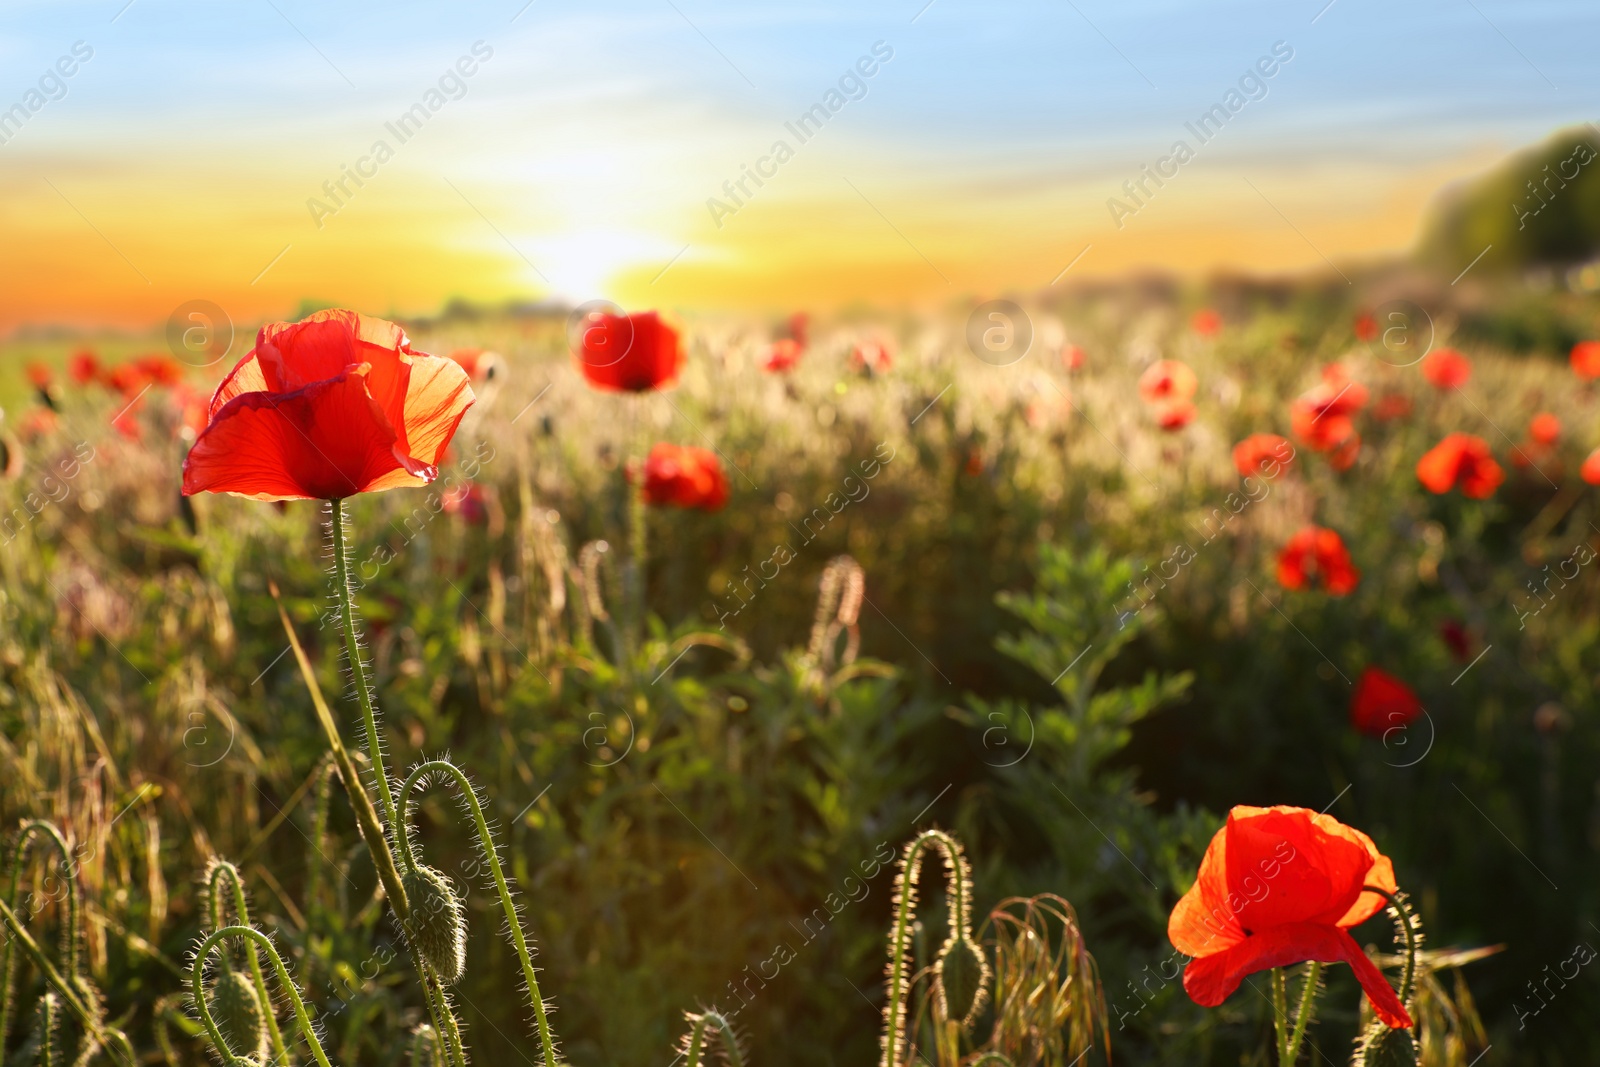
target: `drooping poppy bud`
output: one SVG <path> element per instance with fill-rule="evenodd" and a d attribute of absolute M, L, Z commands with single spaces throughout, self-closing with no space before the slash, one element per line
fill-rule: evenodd
<path fill-rule="evenodd" d="M 443 873 L 425 864 L 402 874 L 402 884 L 411 909 L 408 924 L 412 947 L 434 970 L 443 984 L 452 985 L 460 979 L 465 969 L 466 922 L 462 903 Z"/>

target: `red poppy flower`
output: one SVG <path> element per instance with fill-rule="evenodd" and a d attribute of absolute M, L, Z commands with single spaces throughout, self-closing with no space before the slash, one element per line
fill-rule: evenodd
<path fill-rule="evenodd" d="M 1195 312 L 1191 318 L 1191 327 L 1199 336 L 1210 337 L 1218 333 L 1222 326 L 1222 318 L 1218 312 L 1208 307 Z"/>
<path fill-rule="evenodd" d="M 1085 365 L 1086 355 L 1081 347 L 1069 344 L 1062 347 L 1060 355 L 1064 369 L 1070 372 L 1078 371 Z"/>
<path fill-rule="evenodd" d="M 1421 362 L 1420 367 L 1423 375 L 1431 384 L 1440 389 L 1458 389 L 1469 380 L 1472 372 L 1471 363 L 1464 355 L 1454 349 L 1442 348 L 1428 353 Z"/>
<path fill-rule="evenodd" d="M 1190 401 L 1197 393 L 1198 381 L 1194 371 L 1186 364 L 1177 360 L 1159 360 L 1148 367 L 1138 380 L 1138 389 L 1142 400 L 1149 404 L 1157 404 L 1175 401 Z"/>
<path fill-rule="evenodd" d="M 493 378 L 502 360 L 497 353 L 479 348 L 459 348 L 450 352 L 448 357 L 459 365 L 472 382 L 483 382 Z"/>
<path fill-rule="evenodd" d="M 646 460 L 644 474 L 644 496 L 647 503 L 713 511 L 720 509 L 729 497 L 729 485 L 716 453 L 710 450 L 694 447 L 682 447 L 664 442 L 654 445 Z"/>
<path fill-rule="evenodd" d="M 676 381 L 683 359 L 682 345 L 678 332 L 654 311 L 624 315 L 592 312 L 586 323 L 577 355 L 582 373 L 592 386 L 605 391 L 645 392 L 662 388 Z"/>
<path fill-rule="evenodd" d="M 1400 679 L 1375 667 L 1367 666 L 1359 679 L 1352 697 L 1350 711 L 1352 726 L 1360 732 L 1383 739 L 1392 730 L 1406 726 L 1422 714 L 1423 708 L 1415 693 Z"/>
<path fill-rule="evenodd" d="M 1589 454 L 1580 468 L 1580 476 L 1584 482 L 1594 485 L 1600 485 L 1600 447 Z"/>
<path fill-rule="evenodd" d="M 1556 444 L 1560 437 L 1563 429 L 1560 419 L 1552 413 L 1542 412 L 1534 417 L 1529 424 L 1529 436 L 1531 440 L 1541 445 L 1550 446 Z"/>
<path fill-rule="evenodd" d="M 1576 343 L 1570 354 L 1570 363 L 1574 371 L 1581 377 L 1588 379 L 1600 377 L 1600 341 L 1587 340 Z"/>
<path fill-rule="evenodd" d="M 1174 432 L 1183 428 L 1193 421 L 1196 414 L 1196 409 L 1193 403 L 1184 399 L 1176 399 L 1157 404 L 1154 409 L 1156 422 L 1159 428 L 1168 432 Z"/>
<path fill-rule="evenodd" d="M 1349 552 L 1339 534 L 1331 529 L 1309 524 L 1295 533 L 1280 552 L 1277 563 L 1278 580 L 1286 589 L 1297 590 L 1307 588 L 1313 579 L 1320 579 L 1323 587 L 1331 596 L 1343 596 L 1353 591 L 1359 582 L 1360 572 L 1353 564 Z"/>
<path fill-rule="evenodd" d="M 184 374 L 184 364 L 169 355 L 157 353 L 139 357 L 134 364 L 139 372 L 150 383 L 166 387 L 170 387 L 182 381 Z"/>
<path fill-rule="evenodd" d="M 1331 364 L 1323 370 L 1323 381 L 1294 400 L 1290 407 L 1292 433 L 1307 447 L 1318 452 L 1330 451 L 1345 443 L 1355 434 L 1354 417 L 1365 405 L 1369 396 L 1367 388 L 1349 377 L 1341 364 Z"/>
<path fill-rule="evenodd" d="M 1242 477 L 1258 476 L 1271 479 L 1275 477 L 1288 467 L 1295 455 L 1295 450 L 1288 440 L 1276 434 L 1258 433 L 1246 438 L 1235 446 L 1232 453 L 1235 467 Z"/>
<path fill-rule="evenodd" d="M 1486 441 L 1474 435 L 1457 432 L 1448 435 L 1418 461 L 1416 470 L 1418 478 L 1431 493 L 1443 494 L 1458 486 L 1468 498 L 1483 499 L 1491 496 L 1504 479 L 1503 470 L 1493 458 Z"/>
<path fill-rule="evenodd" d="M 784 373 L 794 368 L 798 363 L 804 350 L 800 343 L 790 338 L 780 338 L 768 346 L 764 354 L 761 364 L 764 370 L 774 373 Z"/>
<path fill-rule="evenodd" d="M 1354 334 L 1358 341 L 1369 342 L 1377 338 L 1379 333 L 1377 320 L 1370 313 L 1362 313 L 1355 317 L 1353 325 Z"/>
<path fill-rule="evenodd" d="M 464 371 L 455 362 L 412 350 L 405 332 L 395 324 L 341 309 L 318 312 L 297 324 L 275 323 L 260 328 L 255 348 L 227 375 L 211 400 L 208 423 L 184 462 L 183 493 L 226 492 L 261 500 L 330 499 L 432 482 L 440 459 L 474 397 Z"/>
<path fill-rule="evenodd" d="M 981 449 L 975 447 L 968 450 L 964 466 L 965 473 L 970 476 L 975 477 L 982 474 L 985 466 L 983 453 Z"/>
<path fill-rule="evenodd" d="M 883 373 L 892 368 L 893 354 L 887 343 L 876 340 L 857 342 L 852 348 L 851 361 L 856 368 L 871 373 Z"/>
<path fill-rule="evenodd" d="M 47 365 L 36 362 L 27 364 L 26 374 L 31 384 L 36 388 L 42 390 L 48 389 L 52 381 L 52 371 Z"/>
<path fill-rule="evenodd" d="M 80 386 L 85 386 L 99 378 L 101 374 L 101 368 L 98 359 L 92 351 L 85 349 L 72 354 L 68 362 L 68 373 L 74 383 Z"/>
<path fill-rule="evenodd" d="M 1210 1008 L 1222 1004 L 1250 974 L 1307 961 L 1349 963 L 1379 1018 L 1390 1027 L 1409 1028 L 1413 1021 L 1388 981 L 1347 931 L 1382 911 L 1387 899 L 1364 886 L 1396 892 L 1393 865 L 1364 834 L 1329 816 L 1301 808 L 1236 806 L 1230 811 L 1226 825 L 1214 836 L 1201 863 L 1197 879 L 1171 912 L 1168 931 L 1173 946 L 1191 958 L 1184 972 L 1184 988 L 1196 1003 Z"/>

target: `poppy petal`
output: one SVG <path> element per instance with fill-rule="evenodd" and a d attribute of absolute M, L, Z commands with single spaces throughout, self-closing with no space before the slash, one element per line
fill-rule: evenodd
<path fill-rule="evenodd" d="M 1388 1026 L 1409 1029 L 1414 1023 L 1389 982 L 1344 929 L 1328 925 L 1306 923 L 1273 927 L 1243 941 L 1224 952 L 1194 959 L 1185 967 L 1184 988 L 1198 1005 L 1215 1008 L 1233 994 L 1248 975 L 1308 961 L 1349 963 L 1379 1018 Z"/>
<path fill-rule="evenodd" d="M 338 499 L 369 489 L 401 466 L 392 452 L 396 434 L 365 389 L 364 375 L 354 371 L 288 393 L 248 392 L 234 398 L 217 412 L 190 452 L 184 466 L 183 493 L 225 492 L 261 500 Z M 420 484 L 410 476 L 406 482 L 384 484 Z"/>

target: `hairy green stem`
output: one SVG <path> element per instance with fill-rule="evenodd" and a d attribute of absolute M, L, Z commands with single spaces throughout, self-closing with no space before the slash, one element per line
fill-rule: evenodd
<path fill-rule="evenodd" d="M 36 835 L 44 838 L 60 855 L 67 900 L 67 912 L 62 939 L 62 956 L 68 975 L 77 974 L 80 909 L 75 866 L 72 859 L 71 850 L 59 828 L 49 821 L 35 819 L 22 824 L 10 858 L 10 878 L 6 901 L 12 908 L 16 907 L 21 877 L 29 845 Z M 17 962 L 9 938 L 0 950 L 0 1051 L 5 1048 L 10 1029 L 13 997 L 12 993 Z"/>
<path fill-rule="evenodd" d="M 1408 906 L 1403 901 L 1401 895 L 1368 885 L 1363 887 L 1364 891 L 1375 893 L 1382 896 L 1387 900 L 1397 919 L 1397 924 L 1403 933 L 1407 951 L 1406 960 L 1403 967 L 1401 984 L 1398 993 L 1401 1004 L 1406 1005 L 1411 996 L 1414 980 L 1419 946 Z"/>
<path fill-rule="evenodd" d="M 400 803 L 404 818 L 399 835 L 403 861 L 410 870 L 416 866 L 408 831 L 412 794 L 423 780 L 436 772 L 451 779 L 472 814 L 482 850 L 488 863 L 515 948 L 521 963 L 529 997 L 534 1011 L 546 1067 L 557 1067 L 554 1044 L 530 952 L 507 880 L 498 857 L 498 852 L 476 791 L 464 773 L 447 760 L 433 760 L 421 764 L 410 773 L 400 790 Z"/>
<path fill-rule="evenodd" d="M 707 1011 L 699 1014 L 690 1013 L 688 1017 L 691 1027 L 682 1047 L 682 1055 L 685 1061 L 684 1067 L 701 1067 L 708 1046 L 707 1033 L 713 1034 L 720 1038 L 729 1067 L 743 1067 L 742 1055 L 731 1024 L 720 1012 Z"/>
<path fill-rule="evenodd" d="M 301 1034 L 320 1067 L 331 1067 L 297 987 L 270 939 L 254 927 L 234 925 L 216 930 L 203 941 L 195 955 L 190 974 L 190 992 L 199 1015 L 214 1045 L 230 1064 L 238 1063 L 240 1058 L 227 1044 L 210 1012 L 204 989 L 204 971 L 207 958 L 218 943 L 229 937 L 243 937 L 254 946 L 258 946 L 267 953 L 280 983 L 284 988 L 291 1002 Z"/>
<path fill-rule="evenodd" d="M 283 606 L 280 601 L 277 605 L 281 621 L 299 666 L 356 818 L 363 839 L 373 859 L 390 905 L 402 922 L 409 916 L 409 905 L 395 865 L 392 849 L 370 797 L 366 792 L 349 751 L 344 745 L 336 723 L 316 680 L 315 673 Z"/>
<path fill-rule="evenodd" d="M 930 843 L 938 847 L 944 856 L 948 878 L 946 888 L 951 937 L 971 936 L 968 926 L 970 907 L 966 871 L 960 843 L 943 831 L 932 829 L 922 832 L 905 847 L 898 877 L 895 916 L 890 935 L 890 962 L 881 1066 L 899 1067 L 906 1050 L 906 1007 L 911 981 L 909 958 L 911 953 L 910 930 L 914 917 L 917 884 L 924 850 Z"/>
<path fill-rule="evenodd" d="M 15 941 L 48 983 L 78 1018 L 94 1042 L 109 1049 L 113 1042 L 122 1062 L 127 1067 L 135 1067 L 138 1061 L 126 1036 L 121 1030 L 107 1026 L 97 1014 L 91 1011 L 71 982 L 54 967 L 28 931 L 8 902 L 0 899 L 0 919 L 9 930 L 8 942 Z"/>
<path fill-rule="evenodd" d="M 1288 1058 L 1289 1030 L 1289 1022 L 1287 1011 L 1286 975 L 1282 967 L 1273 967 L 1270 972 L 1271 1004 L 1274 1015 L 1274 1022 L 1278 1059 L 1280 1067 L 1290 1067 L 1292 1061 Z"/>
<path fill-rule="evenodd" d="M 430 965 L 419 958 L 418 965 L 423 975 L 423 984 L 436 1030 L 443 1034 L 445 1047 L 449 1056 L 451 1067 L 466 1067 L 465 1051 L 458 1024 L 443 986 Z"/>
<path fill-rule="evenodd" d="M 354 594 L 350 584 L 342 499 L 330 502 L 330 527 L 336 574 L 335 583 L 340 606 L 342 627 L 353 684 L 360 704 L 369 752 L 386 823 L 392 830 L 396 827 L 395 804 L 385 768 L 375 712 L 356 629 Z"/>
<path fill-rule="evenodd" d="M 1309 963 L 1292 1032 L 1289 1036 L 1285 1051 L 1288 1063 L 1293 1064 L 1298 1056 L 1298 1052 L 1307 1029 L 1314 1007 L 1316 992 L 1322 964 L 1316 960 Z"/>
<path fill-rule="evenodd" d="M 212 866 L 208 881 L 208 893 L 213 930 L 224 927 L 223 915 L 222 882 L 227 880 L 231 885 L 233 906 L 238 926 L 251 926 L 247 903 L 239 872 L 233 864 L 225 860 L 218 860 Z M 290 1062 L 266 983 L 255 942 L 246 942 L 246 954 L 253 983 L 260 998 L 269 1033 L 270 1042 L 275 1064 L 286 1065 Z"/>

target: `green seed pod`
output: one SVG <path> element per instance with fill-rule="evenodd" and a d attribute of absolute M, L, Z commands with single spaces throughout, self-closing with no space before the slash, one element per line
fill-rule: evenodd
<path fill-rule="evenodd" d="M 427 865 L 405 872 L 401 881 L 410 905 L 409 927 L 413 948 L 434 970 L 445 985 L 456 983 L 464 973 L 466 928 L 463 905 L 442 872 Z"/>
<path fill-rule="evenodd" d="M 963 1027 L 970 1027 L 984 1003 L 989 976 L 988 964 L 978 946 L 968 937 L 964 936 L 948 941 L 936 966 L 936 989 L 942 1011 L 946 1018 L 959 1021 Z"/>
<path fill-rule="evenodd" d="M 1361 1062 L 1364 1067 L 1417 1067 L 1420 1062 L 1420 1053 L 1411 1031 L 1403 1029 L 1392 1029 L 1380 1022 L 1374 1022 L 1366 1034 Z"/>
<path fill-rule="evenodd" d="M 236 1056 L 260 1058 L 265 1055 L 268 1039 L 265 1012 L 253 983 L 245 972 L 228 969 L 219 976 L 212 986 L 210 1008 L 213 1017 L 231 1052 Z"/>

